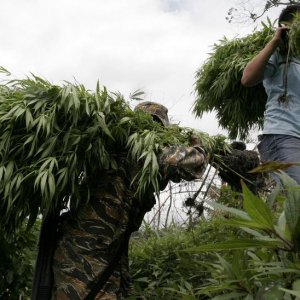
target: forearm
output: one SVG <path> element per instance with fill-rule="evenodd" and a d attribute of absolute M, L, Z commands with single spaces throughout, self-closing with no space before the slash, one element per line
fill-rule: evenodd
<path fill-rule="evenodd" d="M 266 66 L 271 56 L 279 45 L 280 43 L 280 39 L 274 38 L 263 48 L 263 49 L 260 53 L 251 60 L 246 66 L 243 72 L 243 77 L 242 75 L 241 83 L 245 86 L 250 87 L 255 85 L 262 81 L 265 69 Z"/>
<path fill-rule="evenodd" d="M 198 149 L 193 147 L 175 146 L 164 149 L 159 159 L 161 169 L 161 173 L 163 177 L 171 180 L 178 183 L 181 179 L 188 181 L 201 178 L 205 169 L 207 165 L 207 160 L 204 153 Z"/>

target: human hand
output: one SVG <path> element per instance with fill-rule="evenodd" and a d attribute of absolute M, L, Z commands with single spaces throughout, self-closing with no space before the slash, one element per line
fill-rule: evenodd
<path fill-rule="evenodd" d="M 195 136 L 197 135 L 192 134 L 189 138 L 189 142 L 190 146 L 195 147 L 195 146 L 199 146 L 199 147 L 201 146 L 201 142 L 199 138 L 200 137 Z"/>
<path fill-rule="evenodd" d="M 189 137 L 189 145 L 194 148 L 198 150 L 198 151 L 204 155 L 206 155 L 206 151 L 201 147 L 201 141 L 199 137 L 193 134 Z"/>
<path fill-rule="evenodd" d="M 276 42 L 278 46 L 283 43 L 287 43 L 286 42 L 288 38 L 288 34 L 289 28 L 288 26 L 282 26 L 277 28 L 273 38 L 272 40 Z"/>

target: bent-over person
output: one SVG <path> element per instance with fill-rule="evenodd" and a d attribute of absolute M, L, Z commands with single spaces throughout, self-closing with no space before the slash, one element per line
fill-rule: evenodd
<path fill-rule="evenodd" d="M 139 197 L 133 179 L 137 173 L 137 167 L 129 160 L 124 150 L 125 155 L 119 157 L 118 168 L 114 170 L 102 171 L 87 180 L 92 181 L 94 187 L 91 191 L 90 201 L 79 209 L 73 214 L 69 212 L 62 217 L 59 228 L 59 236 L 54 256 L 53 270 L 54 274 L 54 282 L 52 299 L 102 299 L 113 300 L 122 299 L 129 295 L 131 286 L 128 264 L 128 246 L 131 233 L 139 229 L 146 212 L 150 211 L 155 203 L 154 189 L 150 188 L 145 192 L 143 197 Z M 191 147 L 177 145 L 161 149 L 158 155 L 160 170 L 159 184 L 162 191 L 170 180 L 176 182 L 183 180 L 189 181 L 201 178 L 206 168 L 207 162 L 205 154 L 199 144 Z M 162 126 L 168 126 L 169 122 L 166 107 L 153 102 L 143 102 L 138 105 L 135 110 L 150 113 L 155 121 L 160 122 Z"/>

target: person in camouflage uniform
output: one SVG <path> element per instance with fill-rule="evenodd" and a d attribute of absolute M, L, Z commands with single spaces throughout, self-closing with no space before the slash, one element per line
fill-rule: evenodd
<path fill-rule="evenodd" d="M 66 214 L 60 225 L 60 234 L 55 252 L 53 265 L 54 281 L 52 299 L 91 299 L 111 300 L 124 299 L 130 292 L 131 285 L 128 264 L 128 247 L 130 234 L 139 229 L 146 212 L 150 211 L 155 203 L 154 191 L 150 190 L 145 193 L 142 199 L 139 198 L 132 180 L 136 174 L 136 168 L 126 159 L 120 158 L 121 169 L 98 173 L 92 180 L 94 188 L 91 192 L 90 202 L 76 212 L 76 215 Z M 175 146 L 164 148 L 158 156 L 161 176 L 160 187 L 162 191 L 170 180 L 178 183 L 181 179 L 188 180 L 200 179 L 204 172 L 207 164 L 205 153 L 198 144 L 193 147 Z M 167 114 L 168 110 L 162 105 L 151 102 L 143 102 L 136 107 L 134 111 L 143 111 L 151 114 L 154 120 L 159 121 L 163 126 L 167 126 L 169 122 Z M 93 289 L 101 276 L 106 278 L 92 298 L 87 296 Z"/>

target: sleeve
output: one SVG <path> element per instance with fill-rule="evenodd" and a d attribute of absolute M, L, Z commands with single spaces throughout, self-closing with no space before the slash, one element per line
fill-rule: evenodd
<path fill-rule="evenodd" d="M 272 77 L 275 73 L 278 63 L 278 55 L 279 55 L 278 51 L 277 51 L 273 53 L 268 62 L 265 69 L 264 74 L 264 79 Z"/>
<path fill-rule="evenodd" d="M 160 172 L 164 180 L 170 180 L 174 182 L 178 182 L 182 179 L 189 181 L 196 179 L 200 179 L 205 171 L 207 164 L 207 159 L 204 151 L 200 147 L 194 148 L 195 147 L 175 146 L 164 148 L 160 156 L 159 155 Z"/>

